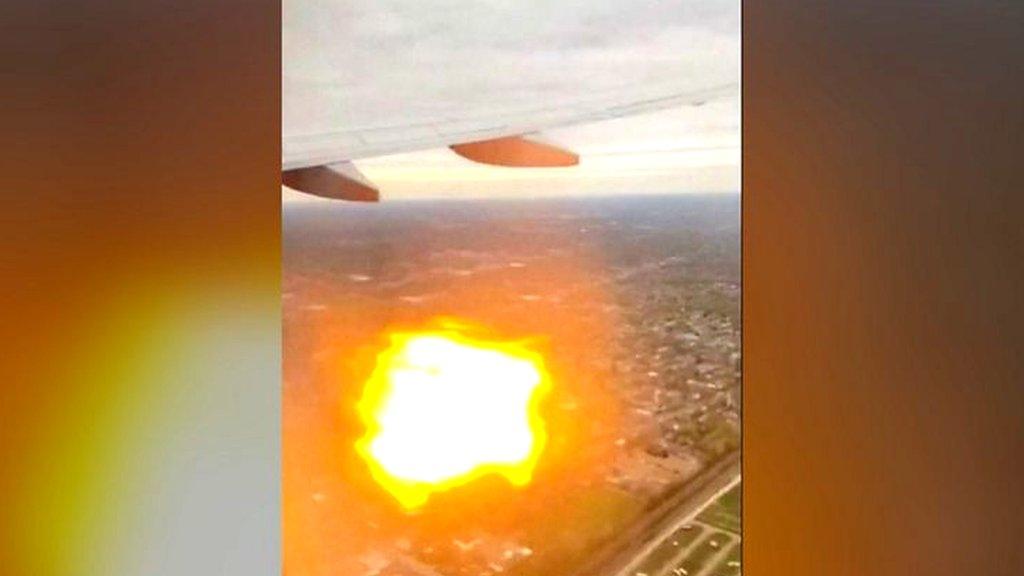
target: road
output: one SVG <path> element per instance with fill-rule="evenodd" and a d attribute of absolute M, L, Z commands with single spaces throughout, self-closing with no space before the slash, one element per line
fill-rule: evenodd
<path fill-rule="evenodd" d="M 663 543 L 692 521 L 705 507 L 740 482 L 740 452 L 734 452 L 708 468 L 682 486 L 664 502 L 646 514 L 636 524 L 626 531 L 602 553 L 597 555 L 580 570 L 573 576 L 635 576 L 636 567 L 650 554 Z"/>

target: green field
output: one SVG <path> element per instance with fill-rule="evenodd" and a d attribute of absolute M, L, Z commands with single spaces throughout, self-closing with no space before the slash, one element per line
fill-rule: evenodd
<path fill-rule="evenodd" d="M 558 512 L 545 519 L 544 523 L 534 527 L 526 544 L 539 552 L 515 568 L 515 576 L 542 576 L 569 572 L 577 567 L 580 558 L 587 558 L 642 514 L 642 503 L 626 493 L 618 490 L 599 487 L 582 492 L 555 508 Z"/>
<path fill-rule="evenodd" d="M 701 513 L 698 517 L 699 521 L 730 532 L 737 535 L 741 534 L 741 484 L 736 486 L 724 494 Z"/>

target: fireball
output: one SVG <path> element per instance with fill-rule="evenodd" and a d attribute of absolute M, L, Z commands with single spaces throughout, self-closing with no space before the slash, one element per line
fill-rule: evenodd
<path fill-rule="evenodd" d="M 499 474 L 514 486 L 527 486 L 547 438 L 538 405 L 551 386 L 541 356 L 522 343 L 477 340 L 450 326 L 436 331 L 391 334 L 389 347 L 378 355 L 376 364 L 356 408 L 367 432 L 355 443 L 358 454 L 367 462 L 373 478 L 408 511 L 423 506 L 432 494 L 458 487 L 486 474 Z"/>

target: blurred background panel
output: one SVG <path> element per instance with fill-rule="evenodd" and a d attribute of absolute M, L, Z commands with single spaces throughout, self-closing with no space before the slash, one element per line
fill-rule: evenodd
<path fill-rule="evenodd" d="M 780 0 L 744 4 L 743 184 L 744 570 L 745 574 L 832 575 L 975 574 L 1008 575 L 1024 573 L 1020 533 L 1024 504 L 1019 486 L 1024 445 L 1024 357 L 1021 353 L 1022 306 L 1021 143 L 1024 132 L 1024 75 L 1020 46 L 1024 6 L 1017 2 L 959 0 L 929 3 L 833 0 L 813 5 Z"/>
<path fill-rule="evenodd" d="M 278 2 L 8 2 L 0 9 L 3 80 L 0 237 L 0 300 L 3 304 L 0 405 L 0 492 L 0 573 L 37 575 L 138 574 L 273 574 L 279 572 L 279 436 L 280 316 L 279 311 L 280 7 Z"/>

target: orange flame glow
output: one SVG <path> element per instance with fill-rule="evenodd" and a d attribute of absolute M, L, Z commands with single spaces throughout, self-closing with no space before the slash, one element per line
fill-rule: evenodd
<path fill-rule="evenodd" d="M 477 341 L 450 324 L 440 330 L 391 334 L 391 345 L 377 356 L 377 362 L 356 408 L 368 432 L 356 443 L 357 452 L 368 464 L 374 479 L 410 511 L 423 506 L 432 494 L 462 485 L 489 473 L 502 475 L 514 486 L 527 486 L 546 441 L 545 427 L 538 405 L 550 388 L 550 379 L 540 355 L 519 342 Z"/>

